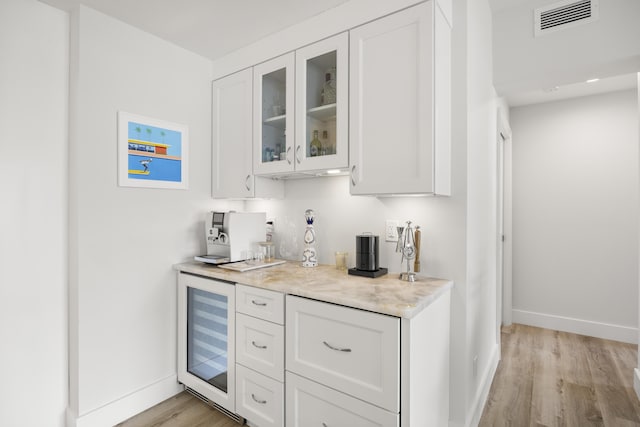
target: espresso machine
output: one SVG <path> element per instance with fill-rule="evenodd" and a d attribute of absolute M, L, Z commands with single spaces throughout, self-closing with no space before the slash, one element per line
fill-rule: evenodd
<path fill-rule="evenodd" d="M 252 213 L 231 211 L 227 212 L 213 212 L 207 213 L 204 229 L 207 249 L 207 255 L 196 256 L 195 260 L 212 264 L 220 264 L 246 260 L 248 254 L 256 244 L 265 240 L 266 234 L 266 213 Z"/>

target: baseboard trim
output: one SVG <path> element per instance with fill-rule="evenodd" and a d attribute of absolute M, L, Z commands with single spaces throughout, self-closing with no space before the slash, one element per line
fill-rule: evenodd
<path fill-rule="evenodd" d="M 513 317 L 513 323 L 518 323 L 538 327 L 573 333 L 634 344 L 638 344 L 638 328 L 603 323 L 548 314 L 512 309 Z"/>
<path fill-rule="evenodd" d="M 176 375 L 172 375 L 96 409 L 79 416 L 77 416 L 73 410 L 67 408 L 67 427 L 94 427 L 113 426 L 179 393 L 183 390 L 183 386 L 178 383 Z"/>
<path fill-rule="evenodd" d="M 484 374 L 481 379 L 481 385 L 478 389 L 474 403 L 472 407 L 472 415 L 467 426 L 478 426 L 481 417 L 488 398 L 489 393 L 500 359 L 500 347 L 497 343 L 493 349 L 490 361 Z"/>

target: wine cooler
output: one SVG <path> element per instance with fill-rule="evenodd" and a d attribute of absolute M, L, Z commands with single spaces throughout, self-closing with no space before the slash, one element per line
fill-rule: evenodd
<path fill-rule="evenodd" d="M 188 391 L 237 419 L 235 412 L 235 286 L 231 283 L 180 273 L 178 281 L 178 381 L 186 386 Z"/>

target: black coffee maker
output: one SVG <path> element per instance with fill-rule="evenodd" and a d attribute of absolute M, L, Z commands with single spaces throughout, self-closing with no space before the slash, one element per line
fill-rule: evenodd
<path fill-rule="evenodd" d="M 379 236 L 366 233 L 360 235 L 356 235 L 356 267 L 349 270 L 349 274 L 370 277 L 377 277 L 387 273 L 387 269 L 379 267 Z"/>

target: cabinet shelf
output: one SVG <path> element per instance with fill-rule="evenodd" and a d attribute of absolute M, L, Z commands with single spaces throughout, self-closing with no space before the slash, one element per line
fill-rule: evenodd
<path fill-rule="evenodd" d="M 337 110 L 336 103 L 324 105 L 312 108 L 307 111 L 308 116 L 321 121 L 325 121 L 331 119 L 336 119 Z"/>
<path fill-rule="evenodd" d="M 281 115 L 277 116 L 271 117 L 263 121 L 264 125 L 268 125 L 279 129 L 284 129 L 285 127 L 285 121 L 286 115 Z"/>

